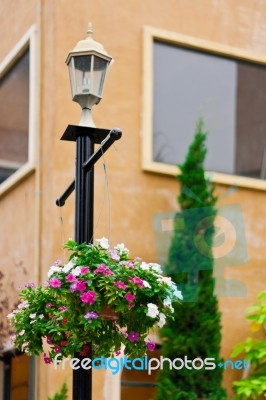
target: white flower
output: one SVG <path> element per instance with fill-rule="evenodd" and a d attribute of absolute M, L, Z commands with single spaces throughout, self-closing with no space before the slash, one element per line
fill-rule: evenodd
<path fill-rule="evenodd" d="M 48 274 L 48 278 L 52 276 L 54 272 L 61 272 L 62 270 L 62 268 L 52 265 L 54 266 L 51 266 L 49 270 L 47 276 Z"/>
<path fill-rule="evenodd" d="M 161 266 L 159 264 L 155 263 L 149 263 L 150 266 L 152 270 L 158 273 L 159 274 L 161 274 L 163 272 Z"/>
<path fill-rule="evenodd" d="M 161 277 L 157 278 L 157 281 L 160 283 L 165 283 L 169 286 L 172 286 L 173 283 L 170 277 L 159 276 Z"/>
<path fill-rule="evenodd" d="M 166 322 L 166 318 L 165 314 L 161 313 L 159 313 L 159 322 L 158 320 L 157 324 L 160 328 L 164 326 Z"/>
<path fill-rule="evenodd" d="M 25 350 L 27 349 L 24 350 L 24 348 L 28 346 L 29 342 L 24 342 L 21 347 L 22 351 L 27 351 Z"/>
<path fill-rule="evenodd" d="M 151 285 L 145 280 L 141 281 L 143 282 L 144 287 L 149 288 L 151 288 Z"/>
<path fill-rule="evenodd" d="M 155 318 L 159 313 L 159 311 L 157 305 L 156 305 L 152 303 L 149 303 L 147 304 L 148 310 L 146 315 L 152 318 Z"/>
<path fill-rule="evenodd" d="M 173 297 L 176 297 L 178 299 L 183 300 L 183 296 L 181 291 L 177 289 L 176 284 L 174 283 L 172 284 L 173 292 Z"/>
<path fill-rule="evenodd" d="M 27 300 L 26 300 L 22 302 L 18 305 L 18 309 L 21 309 L 29 307 L 29 304 Z"/>
<path fill-rule="evenodd" d="M 19 335 L 22 336 L 24 335 L 25 331 L 26 330 L 23 330 L 19 332 Z"/>
<path fill-rule="evenodd" d="M 72 275 L 77 276 L 79 276 L 81 273 L 81 268 L 82 267 L 78 266 L 71 271 Z"/>
<path fill-rule="evenodd" d="M 118 244 L 114 247 L 115 251 L 116 249 L 120 254 L 124 252 L 126 253 L 129 253 L 129 250 L 125 247 L 124 243 L 120 243 L 122 244 Z"/>
<path fill-rule="evenodd" d="M 36 322 L 36 320 L 33 320 L 29 323 L 32 324 Z"/>
<path fill-rule="evenodd" d="M 11 320 L 12 319 L 15 317 L 16 313 L 14 310 L 13 312 L 8 314 L 7 317 L 7 319 Z"/>
<path fill-rule="evenodd" d="M 29 315 L 31 319 L 34 319 L 36 317 L 36 313 L 33 313 Z"/>
<path fill-rule="evenodd" d="M 170 297 L 167 297 L 163 302 L 164 306 L 169 308 L 171 312 L 174 312 L 174 308 L 172 306 L 172 302 Z"/>
<path fill-rule="evenodd" d="M 44 317 L 44 315 L 42 313 L 39 317 L 39 319 L 43 319 Z"/>
<path fill-rule="evenodd" d="M 108 239 L 104 237 L 100 238 L 102 239 L 96 239 L 96 242 L 100 242 L 99 243 L 102 248 L 107 250 L 108 248 L 109 250 L 109 246 Z"/>
<path fill-rule="evenodd" d="M 147 262 L 143 262 L 140 264 L 140 268 L 144 270 L 149 270 L 150 268 L 149 264 L 145 263 Z"/>
<path fill-rule="evenodd" d="M 70 260 L 62 269 L 62 270 L 64 273 L 68 273 L 75 265 L 74 263 L 74 259 Z"/>

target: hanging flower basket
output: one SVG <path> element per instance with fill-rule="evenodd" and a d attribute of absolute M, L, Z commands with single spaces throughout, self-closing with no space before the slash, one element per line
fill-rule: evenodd
<path fill-rule="evenodd" d="M 43 346 L 45 341 L 49 346 L 48 355 L 44 354 L 45 363 L 50 363 L 59 352 L 63 357 L 74 356 L 77 351 L 82 355 L 86 355 L 88 348 L 88 343 L 92 343 L 93 357 L 111 357 L 120 352 L 121 344 L 125 346 L 124 354 L 130 357 L 141 357 L 154 348 L 154 343 L 146 339 L 149 331 L 156 323 L 161 328 L 165 323 L 167 317 L 172 318 L 173 307 L 171 302 L 182 300 L 182 295 L 170 278 L 162 276 L 161 268 L 158 264 L 143 262 L 140 258 L 131 259 L 124 244 L 118 245 L 111 249 L 106 238 L 102 238 L 95 244 L 89 245 L 85 243 L 79 245 L 70 239 L 64 247 L 72 252 L 68 263 L 64 265 L 58 259 L 48 272 L 48 280 L 40 286 L 36 287 L 32 284 L 28 284 L 20 292 L 21 303 L 8 317 L 11 321 L 15 332 L 14 341 L 15 347 L 29 355 L 38 355 L 44 351 Z"/>

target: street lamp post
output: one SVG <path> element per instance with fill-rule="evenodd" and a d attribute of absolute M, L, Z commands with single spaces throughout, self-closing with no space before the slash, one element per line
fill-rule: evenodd
<path fill-rule="evenodd" d="M 78 42 L 76 46 L 69 54 L 66 61 L 69 68 L 69 72 L 72 95 L 72 99 L 80 104 L 82 111 L 81 119 L 78 125 L 69 125 L 60 140 L 76 141 L 76 170 L 75 179 L 64 192 L 56 201 L 57 206 L 62 207 L 65 203 L 65 201 L 75 188 L 75 239 L 78 244 L 92 242 L 93 238 L 94 182 L 94 164 L 102 155 L 116 140 L 120 139 L 122 134 L 121 130 L 117 128 L 111 130 L 96 128 L 93 121 L 91 112 L 92 106 L 99 103 L 101 99 L 106 71 L 112 59 L 106 52 L 101 44 L 95 41 L 92 37 L 92 27 L 90 23 L 86 39 Z M 92 369 L 86 370 L 81 368 L 73 371 L 73 385 L 72 400 L 92 400 Z M 88 342 L 88 352 L 84 356 L 77 353 L 75 357 L 81 360 L 85 357 L 92 359 L 92 344 Z M 94 153 L 94 144 L 100 144 L 100 148 Z"/>

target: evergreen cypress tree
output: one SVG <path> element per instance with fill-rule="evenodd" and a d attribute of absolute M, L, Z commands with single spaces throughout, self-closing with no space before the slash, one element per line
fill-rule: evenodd
<path fill-rule="evenodd" d="M 168 261 L 166 267 L 166 274 L 171 276 L 173 280 L 182 291 L 184 297 L 183 304 L 175 309 L 173 321 L 168 322 L 166 326 L 161 329 L 160 334 L 162 341 L 162 356 L 172 360 L 177 358 L 193 360 L 197 358 L 215 358 L 216 366 L 220 361 L 219 357 L 221 336 L 220 314 L 218 310 L 218 302 L 214 292 L 213 264 L 212 249 L 214 233 L 214 221 L 216 214 L 215 204 L 217 200 L 213 192 L 213 187 L 205 177 L 204 168 L 204 162 L 207 151 L 205 143 L 207 134 L 203 129 L 203 121 L 199 120 L 193 142 L 190 146 L 184 163 L 179 166 L 181 174 L 177 177 L 181 184 L 181 193 L 178 199 L 181 211 L 176 213 L 173 237 L 169 251 Z M 189 369 L 169 370 L 166 362 L 163 369 L 158 375 L 158 384 L 156 400 L 192 400 L 196 399 L 223 400 L 227 398 L 225 390 L 221 387 L 222 375 L 222 370 L 218 367 L 212 370 L 205 370 L 205 366 L 201 369 Z"/>

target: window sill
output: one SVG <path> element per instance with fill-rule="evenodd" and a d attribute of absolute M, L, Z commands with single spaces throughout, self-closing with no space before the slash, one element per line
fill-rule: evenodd
<path fill-rule="evenodd" d="M 15 172 L 3 182 L 0 185 L 0 198 L 6 194 L 11 190 L 22 182 L 22 181 L 35 172 L 35 166 L 29 162 L 25 164 Z"/>
<path fill-rule="evenodd" d="M 246 177 L 243 176 L 233 175 L 222 173 L 206 171 L 206 176 L 213 182 L 223 185 L 228 185 L 245 188 L 256 190 L 266 191 L 266 180 Z M 143 166 L 143 170 L 151 172 L 159 173 L 171 176 L 177 176 L 179 172 L 179 168 L 177 166 L 155 162 L 149 162 L 144 158 Z"/>

